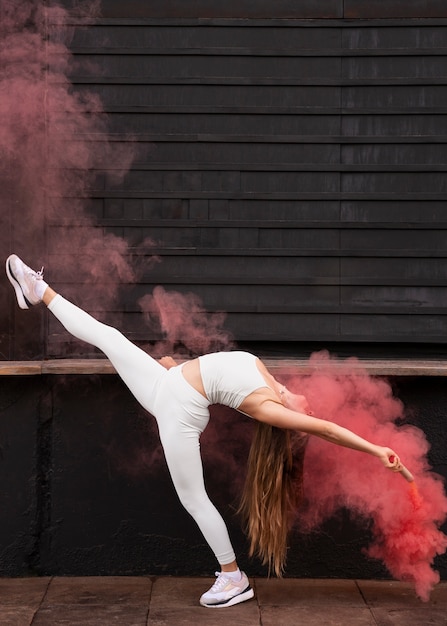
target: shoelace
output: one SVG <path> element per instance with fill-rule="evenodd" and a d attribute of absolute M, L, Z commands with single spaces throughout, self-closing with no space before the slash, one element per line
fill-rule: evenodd
<path fill-rule="evenodd" d="M 42 280 L 43 278 L 44 270 L 44 266 L 42 266 L 42 268 L 38 271 L 32 270 L 31 268 L 27 267 L 27 270 L 26 270 L 28 274 L 38 280 Z"/>
<path fill-rule="evenodd" d="M 212 592 L 216 592 L 223 588 L 229 581 L 230 579 L 222 572 L 215 572 L 215 575 L 217 578 L 210 591 Z"/>

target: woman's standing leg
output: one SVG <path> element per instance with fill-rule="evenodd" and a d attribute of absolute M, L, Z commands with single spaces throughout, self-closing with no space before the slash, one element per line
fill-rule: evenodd
<path fill-rule="evenodd" d="M 214 585 L 200 599 L 201 604 L 208 607 L 223 606 L 230 606 L 252 598 L 254 594 L 246 575 L 237 568 L 236 559 L 225 522 L 206 492 L 204 481 L 199 439 L 209 420 L 208 400 L 186 382 L 181 371 L 182 367 L 178 366 L 169 370 L 168 376 L 161 383 L 155 408 L 155 414 L 168 467 L 174 486 L 181 502 L 196 522 L 222 569 Z"/>

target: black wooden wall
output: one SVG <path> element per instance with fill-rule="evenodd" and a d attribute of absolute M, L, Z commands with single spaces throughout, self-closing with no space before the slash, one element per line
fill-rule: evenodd
<path fill-rule="evenodd" d="M 310 2 L 102 2 L 102 16 L 88 23 L 75 17 L 69 20 L 76 27 L 70 47 L 78 64 L 69 77 L 77 91 L 92 90 L 100 95 L 113 137 L 139 146 L 138 157 L 122 183 L 92 190 L 99 226 L 127 240 L 135 250 L 147 236 L 156 243 L 147 255 L 156 254 L 162 262 L 147 267 L 133 293 L 125 292 L 118 307 L 126 311 L 122 326 L 135 340 L 147 339 L 147 328 L 138 329 L 138 298 L 159 283 L 169 290 L 199 294 L 207 310 L 228 312 L 226 326 L 239 342 L 370 342 L 439 344 L 447 341 L 446 151 L 447 131 L 447 8 L 444 2 L 327 2 Z M 95 136 L 92 151 L 99 145 Z"/>

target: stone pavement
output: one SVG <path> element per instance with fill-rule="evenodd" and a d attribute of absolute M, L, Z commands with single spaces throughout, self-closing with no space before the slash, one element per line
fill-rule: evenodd
<path fill-rule="evenodd" d="M 440 583 L 435 589 L 429 602 L 424 603 L 417 599 L 409 585 L 390 581 L 290 579 L 251 579 L 256 593 L 255 599 L 228 609 L 207 609 L 198 605 L 198 597 L 212 583 L 212 579 L 163 577 L 84 577 L 78 578 L 45 577 L 41 578 L 0 579 L 0 626 L 215 626 L 232 624 L 241 626 L 447 626 L 447 582 Z"/>

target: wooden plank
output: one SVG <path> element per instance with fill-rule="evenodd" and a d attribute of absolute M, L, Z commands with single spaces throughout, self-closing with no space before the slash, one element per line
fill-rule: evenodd
<path fill-rule="evenodd" d="M 341 374 L 350 374 L 354 372 L 365 372 L 371 375 L 388 376 L 447 376 L 447 360 L 437 359 L 399 359 L 391 358 L 332 360 L 329 365 L 325 359 L 320 362 L 303 358 L 271 358 L 262 358 L 269 370 L 275 373 L 293 370 L 294 373 L 307 374 L 322 370 L 328 370 Z M 0 362 L 0 376 L 43 375 L 100 375 L 117 374 L 110 362 L 106 359 L 57 359 L 44 361 L 8 361 Z M 179 357 L 178 362 L 182 363 L 185 359 Z"/>
<path fill-rule="evenodd" d="M 328 163 L 323 161 L 314 163 L 283 163 L 279 162 L 275 163 L 221 162 L 217 161 L 208 163 L 175 162 L 171 164 L 150 162 L 138 165 L 140 171 L 154 172 L 159 171 L 166 172 L 167 168 L 172 172 L 200 172 L 204 182 L 218 178 L 223 178 L 224 170 L 230 178 L 230 172 L 266 172 L 270 173 L 307 172 L 317 173 L 322 172 L 376 172 L 380 173 L 387 172 L 400 172 L 404 173 L 413 172 L 430 173 L 447 171 L 447 163 L 416 163 L 394 164 L 384 160 L 380 163 L 371 163 L 367 162 L 370 152 L 369 150 L 363 150 L 361 154 L 365 158 L 366 163 Z M 217 173 L 209 175 L 208 172 Z M 204 184 L 202 188 L 206 188 Z"/>
<path fill-rule="evenodd" d="M 133 85 L 176 85 L 189 86 L 200 85 L 213 86 L 224 85 L 229 87 L 236 86 L 288 86 L 293 87 L 306 86 L 369 86 L 380 87 L 385 86 L 392 87 L 396 85 L 396 78 L 341 78 L 326 71 L 323 64 L 321 64 L 321 75 L 287 76 L 273 76 L 260 75 L 253 77 L 246 75 L 247 71 L 242 75 L 237 75 L 224 76 L 213 73 L 205 77 L 200 76 L 200 72 L 196 71 L 194 76 L 183 76 L 175 78 L 157 72 L 156 77 L 152 76 L 148 67 L 143 77 L 138 75 L 137 67 L 134 68 L 134 75 L 128 76 L 125 67 L 115 67 L 116 74 L 108 77 L 103 75 L 95 65 L 86 65 L 85 71 L 69 77 L 71 82 L 75 85 L 123 85 L 127 87 Z M 445 79 L 441 76 L 433 78 L 399 78 L 399 84 L 403 86 L 415 87 L 434 86 L 445 86 Z M 50 83 L 57 86 L 57 79 Z"/>
<path fill-rule="evenodd" d="M 340 107 L 340 89 L 339 85 L 331 86 L 284 86 L 254 85 L 229 87 L 216 84 L 211 90 L 207 85 L 198 84 L 194 85 L 173 84 L 169 85 L 164 85 L 163 89 L 154 89 L 152 85 L 144 83 L 137 83 L 123 84 L 118 80 L 110 84 L 95 83 L 95 92 L 99 94 L 106 110 L 109 105 L 133 106 L 144 113 L 144 106 L 162 107 L 174 113 L 178 110 L 187 112 L 189 107 L 196 107 L 202 112 L 210 114 L 215 112 L 214 107 L 223 107 L 230 112 L 233 107 L 289 107 L 291 111 L 298 107 L 309 107 L 316 112 L 321 107 Z M 78 84 L 75 89 L 81 92 L 91 90 L 90 84 Z"/>
<path fill-rule="evenodd" d="M 358 24 L 347 24 L 342 30 L 342 37 L 343 45 L 354 52 L 358 52 L 372 54 L 384 51 L 388 54 L 396 54 L 398 50 L 404 53 L 412 51 L 417 55 L 430 51 L 434 53 L 447 47 L 447 30 L 440 20 L 436 20 L 430 25 L 419 20 L 417 23 L 403 21 L 390 23 L 390 21 L 382 22 L 378 25 L 374 24 L 372 20 Z"/>
<path fill-rule="evenodd" d="M 235 22 L 222 24 L 212 24 L 208 21 L 200 23 L 186 24 L 177 20 L 168 20 L 154 24 L 149 19 L 144 23 L 132 21 L 131 23 L 121 19 L 105 24 L 92 23 L 88 28 L 74 29 L 67 44 L 71 52 L 76 54 L 96 51 L 103 53 L 170 54 L 181 50 L 183 54 L 230 54 L 241 52 L 271 56 L 277 54 L 307 54 L 312 52 L 321 55 L 321 51 L 328 50 L 341 52 L 341 28 L 326 28 L 324 22 L 309 28 L 303 24 L 289 21 L 261 26 L 253 20 L 248 27 Z M 49 35 L 50 41 L 60 42 L 60 25 L 50 27 Z"/>
<path fill-rule="evenodd" d="M 224 134 L 229 138 L 234 135 L 251 135 L 255 138 L 269 137 L 273 135 L 280 147 L 281 141 L 278 137 L 294 135 L 319 134 L 325 131 L 328 135 L 339 134 L 340 130 L 340 123 L 339 114 L 329 114 L 322 109 L 317 117 L 307 112 L 276 115 L 266 112 L 261 115 L 254 111 L 252 115 L 247 112 L 227 114 L 224 110 L 211 114 L 206 111 L 197 112 L 183 111 L 170 111 L 163 114 L 151 113 L 147 114 L 142 111 L 136 117 L 134 113 L 114 114 L 110 116 L 111 129 L 121 132 L 137 133 L 141 132 L 146 133 L 152 130 L 159 135 L 189 136 L 193 142 L 197 135 L 207 135 Z M 148 153 L 148 162 L 157 161 L 158 153 Z M 299 161 L 303 161 L 312 148 L 308 146 L 304 151 Z M 212 161 L 219 161 L 218 155 L 214 154 Z M 182 157 L 178 155 L 173 161 L 181 161 Z M 144 163 L 146 159 L 142 158 L 137 164 Z M 335 149 L 328 144 L 325 149 Z M 268 161 L 266 155 L 263 160 Z M 324 148 L 318 147 L 320 151 Z M 187 147 L 182 148 L 186 151 Z"/>
<path fill-rule="evenodd" d="M 312 0 L 275 0 L 273 8 L 271 0 L 242 0 L 221 2 L 216 0 L 197 0 L 193 2 L 186 2 L 182 0 L 165 0 L 161 2 L 147 2 L 147 0 L 101 0 L 101 17 L 117 18 L 123 17 L 168 18 L 273 18 L 337 18 L 342 17 L 343 0 L 320 0 L 317 4 Z M 72 7 L 72 0 L 64 0 L 64 4 Z"/>
<path fill-rule="evenodd" d="M 379 337 L 381 341 L 407 341 L 410 336 L 414 342 L 418 342 L 418 338 L 424 338 L 426 343 L 436 343 L 440 341 L 444 344 L 447 331 L 447 317 L 444 313 L 432 315 L 428 313 L 424 315 L 415 315 L 411 310 L 410 314 L 391 315 L 387 313 L 381 314 L 346 314 L 340 317 L 340 335 L 345 342 L 358 341 L 361 336 L 364 341 L 375 340 Z"/>
<path fill-rule="evenodd" d="M 366 19 L 377 18 L 385 19 L 392 18 L 438 18 L 447 17 L 447 6 L 444 0 L 394 0 L 387 2 L 383 2 L 383 0 L 344 0 L 344 17 L 349 19 L 356 18 Z"/>
<path fill-rule="evenodd" d="M 90 55 L 85 59 L 80 58 L 76 70 L 76 74 L 70 77 L 75 82 L 89 78 L 101 83 L 104 76 L 110 81 L 116 78 L 138 83 L 144 80 L 149 84 L 179 83 L 183 82 L 205 84 L 210 81 L 219 84 L 281 84 L 297 84 L 301 81 L 311 84 L 332 84 L 334 77 L 339 77 L 341 61 L 337 56 L 319 57 L 312 56 L 308 57 L 284 57 L 210 56 L 189 56 L 186 64 L 184 54 L 159 56 L 147 55 L 135 55 L 101 54 L 99 55 Z"/>
<path fill-rule="evenodd" d="M 405 285 L 410 284 L 423 286 L 432 284 L 447 285 L 447 258 L 430 258 L 423 259 L 393 259 L 392 264 L 389 259 L 379 258 L 360 258 L 342 259 L 340 270 L 342 277 L 342 281 L 345 285 L 349 281 L 357 281 L 357 284 L 386 284 L 385 280 L 393 281 L 395 285 Z"/>
<path fill-rule="evenodd" d="M 90 375 L 99 374 L 110 374 L 117 373 L 108 359 L 81 359 L 69 359 L 51 360 L 43 361 L 41 369 L 42 374 L 86 374 Z"/>
<path fill-rule="evenodd" d="M 410 63 L 407 57 L 396 57 L 392 55 L 376 57 L 361 56 L 359 52 L 356 57 L 343 59 L 343 79 L 352 81 L 376 84 L 380 81 L 387 81 L 391 79 L 395 83 L 404 84 L 414 80 L 414 84 L 421 84 L 421 79 L 427 80 L 427 84 L 436 84 L 439 78 L 445 77 L 447 62 L 445 56 L 422 56 L 414 58 Z"/>
<path fill-rule="evenodd" d="M 263 359 L 270 371 L 277 373 L 288 371 L 305 374 L 321 371 L 330 371 L 341 375 L 356 373 L 362 374 L 364 372 L 370 375 L 377 376 L 447 376 L 447 361 L 442 360 L 376 359 L 366 359 L 332 360 L 329 365 L 324 359 L 320 363 L 303 359 Z"/>
<path fill-rule="evenodd" d="M 348 21 L 344 19 L 326 19 L 290 20 L 270 17 L 266 19 L 262 18 L 209 18 L 203 19 L 199 17 L 193 18 L 154 18 L 122 17 L 118 20 L 114 18 L 98 17 L 94 18 L 66 15 L 63 21 L 63 25 L 85 28 L 93 25 L 105 27 L 109 26 L 136 27 L 141 26 L 150 27 L 165 27 L 169 25 L 174 25 L 180 27 L 198 27 L 209 26 L 218 27 L 222 26 L 229 27 L 246 28 L 251 27 L 288 28 L 292 27 L 300 30 L 318 28 L 325 29 L 329 32 L 335 29 L 354 27 L 367 29 L 372 28 L 410 27 L 415 26 L 419 28 L 440 27 L 447 25 L 447 18 L 438 18 L 422 17 L 409 21 L 398 18 L 389 18 L 385 20 L 378 18 L 371 18 L 367 20 L 359 19 L 352 19 Z M 48 22 L 50 26 L 60 27 L 61 21 L 53 20 L 50 15 Z"/>
<path fill-rule="evenodd" d="M 407 310 L 415 309 L 413 315 L 425 312 L 433 314 L 435 312 L 443 315 L 447 301 L 447 286 L 440 285 L 432 287 L 423 284 L 419 286 L 413 284 L 409 286 L 396 285 L 394 280 L 391 285 L 365 285 L 349 286 L 343 285 L 340 289 L 340 302 L 343 308 L 360 307 L 379 313 L 388 307 L 391 313 L 403 313 Z"/>
<path fill-rule="evenodd" d="M 42 365 L 41 361 L 0 361 L 0 375 L 5 376 L 28 375 L 42 375 Z"/>
<path fill-rule="evenodd" d="M 445 146 L 438 144 L 433 145 L 428 142 L 424 144 L 411 144 L 405 145 L 397 144 L 375 144 L 371 143 L 346 145 L 342 146 L 341 151 L 341 159 L 343 164 L 356 164 L 369 168 L 380 167 L 386 164 L 387 168 L 395 168 L 398 163 L 403 172 L 405 168 L 414 168 L 423 171 L 424 165 L 436 167 L 444 164 L 443 162 L 446 157 L 446 150 Z"/>
<path fill-rule="evenodd" d="M 337 56 L 344 59 L 360 60 L 367 59 L 372 60 L 377 58 L 388 57 L 392 59 L 414 57 L 422 64 L 426 61 L 426 57 L 434 58 L 438 61 L 437 57 L 445 57 L 447 53 L 447 48 L 409 48 L 403 49 L 390 47 L 386 49 L 372 49 L 366 48 L 358 49 L 342 49 L 338 47 L 331 48 L 323 46 L 306 48 L 298 47 L 287 49 L 271 48 L 273 49 L 244 47 L 215 47 L 211 45 L 207 47 L 174 48 L 134 47 L 121 47 L 111 46 L 93 46 L 71 47 L 71 51 L 74 57 L 78 57 L 81 64 L 83 56 L 113 55 L 126 56 L 153 56 L 157 57 L 168 56 L 219 56 L 238 57 L 242 56 L 253 57 L 287 57 L 300 58 Z"/>

